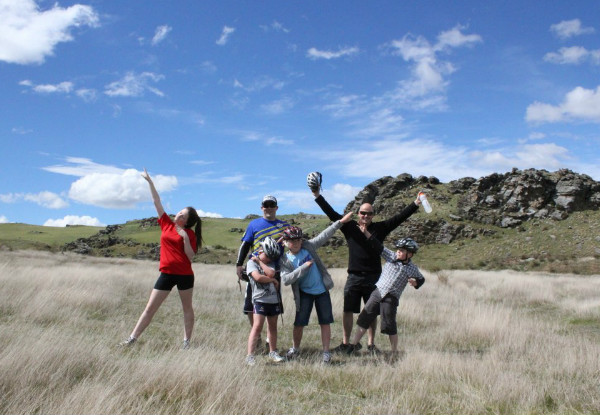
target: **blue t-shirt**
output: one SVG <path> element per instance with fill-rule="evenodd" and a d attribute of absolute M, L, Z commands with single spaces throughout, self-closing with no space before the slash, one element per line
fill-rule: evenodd
<path fill-rule="evenodd" d="M 317 295 L 324 293 L 326 289 L 323 283 L 322 276 L 316 264 L 313 262 L 309 269 L 308 273 L 298 280 L 300 290 L 308 294 Z M 295 255 L 290 252 L 287 252 L 287 257 L 294 266 L 294 270 L 306 262 L 313 259 L 312 258 L 306 249 L 302 249 Z"/>
<path fill-rule="evenodd" d="M 249 224 L 241 240 L 252 244 L 250 252 L 258 251 L 260 242 L 266 237 L 269 236 L 275 240 L 279 239 L 283 230 L 284 229 L 290 226 L 287 222 L 279 219 L 270 222 L 263 217 L 252 220 Z"/>

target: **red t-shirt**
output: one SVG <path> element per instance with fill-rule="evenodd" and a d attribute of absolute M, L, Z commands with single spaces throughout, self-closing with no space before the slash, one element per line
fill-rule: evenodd
<path fill-rule="evenodd" d="M 175 224 L 167 214 L 165 213 L 157 220 L 162 230 L 160 241 L 161 245 L 160 252 L 160 259 L 159 270 L 164 273 L 180 275 L 193 275 L 191 263 L 184 250 L 183 238 L 177 233 Z M 184 229 L 188 235 L 192 249 L 196 252 L 197 244 L 195 233 L 190 229 Z"/>

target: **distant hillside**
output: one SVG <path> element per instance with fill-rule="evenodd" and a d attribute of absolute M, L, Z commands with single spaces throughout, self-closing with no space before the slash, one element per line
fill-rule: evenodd
<path fill-rule="evenodd" d="M 428 215 L 421 209 L 389 236 L 387 242 L 406 235 L 415 238 L 422 247 L 414 261 L 431 271 L 443 269 L 506 269 L 600 274 L 600 184 L 587 176 L 570 171 L 514 170 L 504 174 L 495 174 L 477 179 L 467 177 L 444 184 L 434 177 L 414 177 L 407 173 L 394 177 L 384 177 L 369 183 L 345 208 L 355 210 L 364 202 L 373 203 L 376 214 L 374 220 L 384 220 L 413 201 L 420 190 L 427 192 L 434 211 Z M 96 256 L 119 256 L 158 260 L 159 231 L 155 217 L 109 226 L 104 229 L 84 227 L 52 228 L 13 224 L 0 224 L 0 245 L 10 249 L 34 248 L 56 251 L 67 250 Z M 245 219 L 223 219 L 205 218 L 203 227 L 205 244 L 195 261 L 207 263 L 234 264 L 242 233 L 252 216 Z M 329 266 L 346 267 L 347 251 L 343 235 L 338 232 L 322 250 L 321 254 Z M 315 235 L 330 223 L 325 216 L 300 213 L 283 217 L 303 228 L 309 236 Z"/>

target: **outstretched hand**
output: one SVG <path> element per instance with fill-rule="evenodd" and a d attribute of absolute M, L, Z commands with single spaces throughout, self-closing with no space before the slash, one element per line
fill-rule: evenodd
<path fill-rule="evenodd" d="M 149 174 L 148 173 L 146 169 L 147 168 L 144 168 L 144 172 L 140 175 L 147 181 L 150 182 L 152 181 Z"/>
<path fill-rule="evenodd" d="M 340 222 L 345 224 L 351 221 L 354 215 L 354 212 L 352 211 L 350 211 L 340 219 Z"/>

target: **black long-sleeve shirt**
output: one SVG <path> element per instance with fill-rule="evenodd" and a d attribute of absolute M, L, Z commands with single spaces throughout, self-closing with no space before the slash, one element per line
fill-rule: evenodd
<path fill-rule="evenodd" d="M 348 266 L 347 273 L 362 276 L 371 282 L 376 282 L 382 271 L 380 251 L 373 249 L 372 245 L 367 242 L 367 239 L 359 227 L 358 222 L 352 220 L 342 226 L 341 230 L 344 235 L 348 245 L 349 253 Z M 418 210 L 418 206 L 413 202 L 399 213 L 386 220 L 377 222 L 371 222 L 367 229 L 375 239 L 383 243 L 385 239 L 390 233 L 415 212 Z M 335 221 L 341 219 L 343 216 L 334 210 L 320 194 L 315 200 L 322 210 L 330 220 Z"/>

